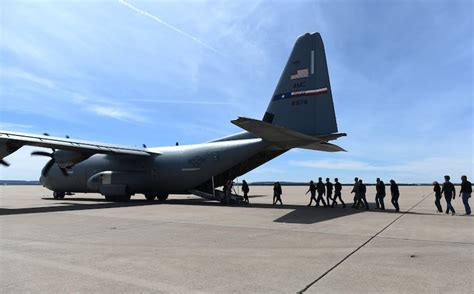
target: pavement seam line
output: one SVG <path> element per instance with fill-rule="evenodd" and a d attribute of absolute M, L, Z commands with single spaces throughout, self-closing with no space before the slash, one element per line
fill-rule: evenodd
<path fill-rule="evenodd" d="M 347 255 L 342 259 L 312 282 L 307 285 L 301 290 L 296 293 L 300 294 L 306 292 L 307 290 L 323 278 L 333 270 L 362 248 L 370 242 L 380 234 L 405 215 L 425 200 L 429 196 L 434 193 L 432 192 L 431 192 L 426 195 L 422 196 L 422 199 L 407 210 L 400 215 L 387 225 L 380 230 L 366 241 Z"/>
<path fill-rule="evenodd" d="M 454 241 L 437 240 L 421 239 L 404 238 L 390 237 L 378 237 L 381 239 L 401 240 L 407 241 L 422 242 L 444 243 L 451 244 L 470 245 L 474 245 L 474 242 L 470 242 Z"/>

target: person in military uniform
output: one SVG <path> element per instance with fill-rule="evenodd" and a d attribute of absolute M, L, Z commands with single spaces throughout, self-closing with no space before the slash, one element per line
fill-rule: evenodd
<path fill-rule="evenodd" d="M 310 182 L 308 191 L 304 194 L 307 195 L 310 191 L 311 195 L 310 202 L 307 206 L 311 206 L 313 199 L 317 204 L 316 196 L 315 198 L 316 192 L 316 186 L 312 180 Z"/>
<path fill-rule="evenodd" d="M 249 204 L 249 200 L 248 195 L 249 191 L 249 187 L 246 181 L 244 179 L 242 182 L 242 190 L 244 194 L 244 203 L 245 203 Z"/>
<path fill-rule="evenodd" d="M 283 204 L 281 198 L 282 191 L 281 184 L 279 182 L 275 182 L 274 184 L 273 191 L 274 189 L 273 204 L 276 205 L 279 201 L 282 206 Z"/>
<path fill-rule="evenodd" d="M 433 190 L 435 194 L 435 205 L 439 213 L 442 213 L 443 211 L 440 200 L 441 200 L 442 195 L 441 194 L 441 188 L 438 182 L 436 181 L 434 181 L 433 184 Z"/>
<path fill-rule="evenodd" d="M 228 204 L 230 203 L 231 196 L 232 192 L 233 182 L 230 178 L 225 184 L 224 187 L 225 203 Z"/>
<path fill-rule="evenodd" d="M 380 178 L 377 178 L 376 181 L 376 198 L 375 196 L 376 208 L 378 209 L 385 210 L 384 202 L 384 198 L 386 195 L 385 185 L 383 181 L 380 180 Z"/>
<path fill-rule="evenodd" d="M 332 196 L 333 188 L 333 184 L 331 183 L 329 178 L 326 178 L 326 199 L 328 207 L 329 205 L 333 199 Z"/>
<path fill-rule="evenodd" d="M 366 185 L 364 184 L 363 183 L 362 179 L 359 179 L 358 184 L 358 193 L 359 195 L 356 204 L 355 208 L 358 209 L 360 205 L 361 205 L 363 204 L 362 209 L 364 206 L 366 210 L 369 210 L 369 206 L 366 199 Z"/>
<path fill-rule="evenodd" d="M 320 206 L 320 202 L 321 200 L 325 208 L 327 205 L 323 197 L 323 196 L 325 193 L 325 186 L 323 182 L 321 177 L 319 177 L 318 182 L 316 186 L 317 191 L 318 195 L 316 202 L 316 207 L 318 207 Z"/>
<path fill-rule="evenodd" d="M 355 177 L 354 180 L 354 185 L 352 190 L 351 193 L 354 193 L 353 203 L 352 208 L 355 208 L 358 201 L 359 197 L 358 187 L 359 181 L 358 177 Z"/>
<path fill-rule="evenodd" d="M 337 206 L 337 201 L 338 197 L 343 206 L 343 208 L 345 208 L 345 204 L 342 199 L 341 193 L 342 189 L 342 185 L 341 184 L 338 180 L 338 178 L 334 178 L 335 182 L 334 186 L 335 190 L 332 206 L 333 207 Z"/>
<path fill-rule="evenodd" d="M 472 192 L 472 186 L 471 182 L 467 180 L 467 176 L 463 175 L 461 178 L 462 183 L 461 184 L 460 197 L 462 197 L 463 205 L 464 203 L 466 215 L 470 215 L 471 213 L 471 209 L 468 201 L 471 196 Z"/>
<path fill-rule="evenodd" d="M 396 211 L 399 212 L 399 206 L 398 201 L 400 194 L 398 185 L 392 178 L 390 181 L 391 186 L 390 184 L 391 196 L 392 196 L 391 201 L 392 205 L 394 206 Z"/>
<path fill-rule="evenodd" d="M 451 201 L 455 199 L 455 186 L 450 182 L 450 178 L 449 174 L 444 176 L 445 181 L 442 186 L 441 194 L 444 194 L 444 196 L 447 206 L 446 215 L 447 213 L 448 215 L 451 210 L 453 216 L 455 213 L 455 211 L 451 203 Z"/>

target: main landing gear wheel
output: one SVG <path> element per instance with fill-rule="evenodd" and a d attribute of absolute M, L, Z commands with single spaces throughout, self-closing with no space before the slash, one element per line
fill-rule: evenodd
<path fill-rule="evenodd" d="M 65 195 L 65 192 L 58 192 L 54 191 L 53 194 L 53 198 L 56 199 L 64 199 Z"/>
<path fill-rule="evenodd" d="M 159 194 L 157 197 L 159 201 L 163 201 L 167 200 L 168 196 L 168 194 Z"/>
<path fill-rule="evenodd" d="M 151 194 L 145 194 L 145 196 L 146 200 L 151 201 L 155 200 L 156 196 Z"/>
<path fill-rule="evenodd" d="M 122 202 L 126 202 L 130 200 L 131 196 L 130 194 L 126 195 L 105 195 L 106 202 L 107 201 Z"/>
<path fill-rule="evenodd" d="M 107 201 L 115 201 L 115 197 L 112 195 L 105 195 L 106 202 Z"/>
<path fill-rule="evenodd" d="M 115 196 L 115 201 L 120 202 L 127 202 L 131 199 L 131 195 L 129 194 L 125 195 L 123 195 Z"/>

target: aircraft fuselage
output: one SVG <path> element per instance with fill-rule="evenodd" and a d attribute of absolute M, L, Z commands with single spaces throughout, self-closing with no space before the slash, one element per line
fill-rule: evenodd
<path fill-rule="evenodd" d="M 267 143 L 258 138 L 245 139 L 189 145 L 149 148 L 162 154 L 152 157 L 139 158 L 135 156 L 119 155 L 109 155 L 97 154 L 71 167 L 67 176 L 62 173 L 57 165 L 53 166 L 46 175 L 41 177 L 41 183 L 49 189 L 59 192 L 84 192 L 107 193 L 107 186 L 126 186 L 128 193 L 132 194 L 139 193 L 150 194 L 189 193 L 189 190 L 205 182 L 228 169 L 249 158 L 268 147 Z"/>

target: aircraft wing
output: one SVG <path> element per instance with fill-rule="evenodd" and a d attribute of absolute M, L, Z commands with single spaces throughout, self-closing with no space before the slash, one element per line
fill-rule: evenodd
<path fill-rule="evenodd" d="M 102 154 L 118 154 L 142 156 L 146 156 L 159 155 L 160 153 L 150 151 L 144 148 L 140 148 L 117 145 L 108 144 L 86 141 L 69 139 L 69 138 L 54 137 L 42 135 L 37 135 L 25 133 L 1 131 L 0 129 L 0 163 L 6 164 L 3 160 L 3 158 L 14 152 L 23 146 L 27 145 L 71 151 L 86 155 L 92 155 L 97 153 Z"/>
<path fill-rule="evenodd" d="M 327 142 L 327 141 L 336 139 L 339 137 L 347 135 L 343 133 L 336 133 L 318 136 L 311 136 L 273 124 L 250 118 L 240 117 L 237 119 L 232 121 L 232 123 L 265 140 L 272 143 L 277 146 L 288 149 L 293 148 L 299 148 L 324 151 L 330 152 L 345 151 L 344 149 L 336 145 Z"/>

